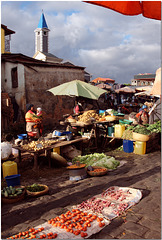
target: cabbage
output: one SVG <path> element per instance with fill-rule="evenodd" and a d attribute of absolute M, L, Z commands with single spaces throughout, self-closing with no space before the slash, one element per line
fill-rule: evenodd
<path fill-rule="evenodd" d="M 113 157 L 109 156 L 107 156 L 103 153 L 99 154 L 100 153 L 93 153 L 95 154 L 90 154 L 88 155 L 75 157 L 72 161 L 72 163 L 75 163 L 76 161 L 80 161 L 80 163 L 82 163 L 86 164 L 87 168 L 89 166 L 93 166 L 104 167 L 109 169 L 113 169 L 117 168 L 118 165 L 119 167 L 120 162 Z"/>

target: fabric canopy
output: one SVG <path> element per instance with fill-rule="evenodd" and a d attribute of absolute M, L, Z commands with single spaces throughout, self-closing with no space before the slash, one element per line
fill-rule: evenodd
<path fill-rule="evenodd" d="M 137 15 L 141 14 L 145 17 L 158 20 L 161 20 L 161 1 L 85 1 L 85 2 L 101 6 L 115 11 L 121 13 L 125 15 Z"/>
<path fill-rule="evenodd" d="M 123 93 L 121 92 L 126 93 L 135 93 L 135 90 L 131 88 L 126 86 L 127 87 L 125 87 L 115 90 L 116 93 Z"/>
<path fill-rule="evenodd" d="M 150 94 L 155 95 L 160 95 L 161 97 L 161 68 L 160 68 L 158 69 L 157 69 L 154 83 L 152 88 Z"/>
<path fill-rule="evenodd" d="M 153 86 L 139 86 L 134 89 L 137 91 L 151 91 L 152 87 Z"/>
<path fill-rule="evenodd" d="M 72 80 L 74 81 L 67 82 L 60 85 L 56 87 L 52 88 L 46 91 L 49 91 L 55 95 L 64 95 L 73 97 L 75 96 L 79 97 L 83 97 L 91 99 L 98 100 L 98 99 L 100 96 L 101 95 L 107 92 L 108 91 L 99 88 L 88 83 L 84 82 L 80 80 Z"/>
<path fill-rule="evenodd" d="M 101 83 L 97 85 L 96 86 L 102 89 L 111 89 L 112 87 L 110 85 L 102 83 Z"/>

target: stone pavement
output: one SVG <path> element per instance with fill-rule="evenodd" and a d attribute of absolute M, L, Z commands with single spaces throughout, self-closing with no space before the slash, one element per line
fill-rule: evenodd
<path fill-rule="evenodd" d="M 45 195 L 34 199 L 27 197 L 20 203 L 2 205 L 1 218 L 1 238 L 4 239 L 21 231 L 24 231 L 31 227 L 34 227 L 54 217 L 67 211 L 70 206 L 81 203 L 83 201 L 101 192 L 111 186 L 131 187 L 139 189 L 143 191 L 143 197 L 139 203 L 131 208 L 124 214 L 122 216 L 112 220 L 111 224 L 105 227 L 104 229 L 90 237 L 92 239 L 161 239 L 161 153 L 160 150 L 144 155 L 139 155 L 132 153 L 126 153 L 122 151 L 107 152 L 106 154 L 110 156 L 115 156 L 116 159 L 126 161 L 126 163 L 121 167 L 101 177 L 89 177 L 83 180 L 77 182 L 73 182 L 69 180 L 68 170 L 61 170 L 60 174 L 53 175 L 46 178 L 39 178 L 37 182 L 47 184 L 50 189 L 49 195 Z M 32 183 L 32 179 L 29 179 L 27 184 L 22 175 L 21 184 L 26 185 Z"/>

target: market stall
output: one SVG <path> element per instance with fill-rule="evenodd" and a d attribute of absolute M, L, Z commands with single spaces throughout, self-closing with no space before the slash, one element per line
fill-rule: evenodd
<path fill-rule="evenodd" d="M 25 153 L 25 152 L 29 153 L 34 156 L 34 169 L 38 170 L 38 158 L 41 154 L 45 154 L 46 157 L 50 168 L 51 166 L 51 152 L 54 148 L 63 147 L 73 144 L 80 143 L 80 149 L 82 149 L 82 144 L 83 138 L 79 137 L 75 137 L 73 140 L 69 141 L 65 140 L 66 141 L 53 140 L 43 141 L 45 140 L 38 141 L 34 141 L 30 143 L 19 146 L 13 145 L 13 148 L 17 149 L 19 152 L 19 157 L 18 159 L 20 163 L 21 159 L 21 153 Z"/>

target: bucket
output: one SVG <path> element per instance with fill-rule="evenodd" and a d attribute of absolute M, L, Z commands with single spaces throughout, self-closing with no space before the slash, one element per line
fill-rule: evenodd
<path fill-rule="evenodd" d="M 114 127 L 112 126 L 110 127 L 108 127 L 108 136 L 112 136 L 114 132 Z"/>
<path fill-rule="evenodd" d="M 123 133 L 125 130 L 125 125 L 116 124 L 115 127 L 115 137 L 120 138 L 122 137 Z"/>
<path fill-rule="evenodd" d="M 146 142 L 138 141 L 135 142 L 134 153 L 137 154 L 141 154 L 142 155 L 146 153 Z"/>
<path fill-rule="evenodd" d="M 53 152 L 54 152 L 60 155 L 60 147 L 55 147 L 54 149 L 53 147 Z"/>
<path fill-rule="evenodd" d="M 7 176 L 5 177 L 7 184 L 8 187 L 11 186 L 15 187 L 13 186 L 19 186 L 20 184 L 20 176 L 22 175 L 18 174 L 15 174 L 17 175 L 13 175 Z"/>
<path fill-rule="evenodd" d="M 124 152 L 129 153 L 133 152 L 134 148 L 133 145 L 133 141 L 129 140 L 123 140 L 123 148 Z"/>
<path fill-rule="evenodd" d="M 17 163 L 13 161 L 7 161 L 2 164 L 3 174 L 4 179 L 7 175 L 8 176 L 13 175 L 18 173 L 17 167 Z"/>
<path fill-rule="evenodd" d="M 103 116 L 106 110 L 99 110 L 99 115 Z"/>

